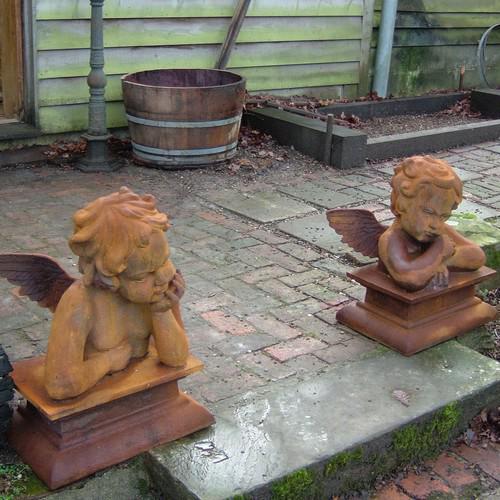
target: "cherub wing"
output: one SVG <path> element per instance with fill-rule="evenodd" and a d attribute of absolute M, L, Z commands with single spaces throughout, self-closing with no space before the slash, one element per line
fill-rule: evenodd
<path fill-rule="evenodd" d="M 54 312 L 60 299 L 63 294 L 76 279 L 68 275 L 54 259 L 45 255 L 39 254 L 20 254 L 0 254 L 0 276 L 6 278 L 10 283 L 20 286 L 19 295 L 26 295 L 32 300 L 37 302 L 40 306 L 48 308 Z"/>
<path fill-rule="evenodd" d="M 332 209 L 327 211 L 326 215 L 330 225 L 336 232 L 342 236 L 341 241 L 345 243 L 358 252 L 369 257 L 378 257 L 378 240 L 381 235 L 388 227 L 379 223 L 371 212 L 367 210 L 357 209 Z"/>

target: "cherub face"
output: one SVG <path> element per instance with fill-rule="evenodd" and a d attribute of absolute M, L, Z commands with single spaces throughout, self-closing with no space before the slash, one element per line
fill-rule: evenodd
<path fill-rule="evenodd" d="M 161 231 L 154 231 L 151 237 L 149 245 L 143 248 L 137 248 L 128 260 L 126 270 L 118 276 L 120 284 L 119 293 L 130 302 L 142 304 L 150 304 L 153 311 L 164 311 L 170 308 L 170 301 L 165 294 L 176 272 L 173 264 L 169 257 L 170 253 L 167 239 Z"/>
<path fill-rule="evenodd" d="M 455 207 L 456 199 L 453 189 L 444 189 L 432 185 L 428 185 L 421 189 L 415 198 L 408 203 L 406 211 L 399 214 L 400 223 L 404 231 L 418 241 L 424 243 L 429 243 L 443 233 L 446 221 Z"/>

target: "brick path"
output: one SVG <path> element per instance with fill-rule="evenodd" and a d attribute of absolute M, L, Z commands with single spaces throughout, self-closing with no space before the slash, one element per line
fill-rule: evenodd
<path fill-rule="evenodd" d="M 206 363 L 205 371 L 183 381 L 183 388 L 208 406 L 238 393 L 288 377 L 301 377 L 319 372 L 330 365 L 359 358 L 376 347 L 375 343 L 337 324 L 335 318 L 337 309 L 362 295 L 362 288 L 346 278 L 345 274 L 360 257 L 353 254 L 351 261 L 341 259 L 326 250 L 324 244 L 303 241 L 282 230 L 289 223 L 313 215 L 324 218 L 322 196 L 333 191 L 344 206 L 370 208 L 381 221 L 390 219 L 388 182 L 395 162 L 382 163 L 355 170 L 337 171 L 329 169 L 292 151 L 287 152 L 288 159 L 257 175 L 229 175 L 221 170 L 171 172 L 128 166 L 113 174 L 89 174 L 42 165 L 0 171 L 0 252 L 19 251 L 45 253 L 58 259 L 66 269 L 76 274 L 76 261 L 65 242 L 71 231 L 71 216 L 74 211 L 95 198 L 126 185 L 141 193 L 150 192 L 156 196 L 162 209 L 170 214 L 174 226 L 168 233 L 174 262 L 184 273 L 188 287 L 183 303 L 184 317 L 194 353 Z M 500 227 L 500 142 L 458 149 L 439 155 L 454 165 L 465 182 L 466 209 L 478 212 Z M 45 352 L 51 314 L 25 299 L 17 296 L 3 279 L 0 283 L 0 341 L 13 361 Z M 237 213 L 239 209 L 224 210 L 218 200 L 223 192 L 238 198 L 269 190 L 280 190 L 287 199 L 300 202 L 309 212 L 299 212 L 273 219 L 264 224 Z M 458 455 L 457 459 L 444 457 L 434 467 L 436 484 L 445 491 L 458 488 L 451 475 L 443 472 L 451 460 L 459 468 L 473 457 Z M 394 495 L 406 492 L 414 498 L 423 497 L 427 482 L 410 476 L 391 489 Z M 472 479 L 474 473 L 466 469 L 456 473 L 457 481 Z M 448 482 L 441 483 L 443 473 Z M 500 465 L 495 449 L 496 464 Z"/>
<path fill-rule="evenodd" d="M 413 499 L 417 500 L 434 498 L 471 500 L 479 498 L 500 499 L 500 446 L 491 444 L 486 447 L 471 447 L 461 444 L 442 453 L 437 459 L 427 462 L 421 469 L 418 474 L 413 471 L 399 478 L 394 482 L 381 488 L 372 496 L 372 500 L 404 500 Z"/>

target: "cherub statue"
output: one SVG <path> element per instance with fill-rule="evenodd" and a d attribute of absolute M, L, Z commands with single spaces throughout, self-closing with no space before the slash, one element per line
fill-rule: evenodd
<path fill-rule="evenodd" d="M 445 222 L 462 199 L 462 183 L 450 165 L 444 161 L 428 156 L 414 156 L 405 160 L 396 168 L 391 183 L 391 210 L 397 219 L 388 227 L 378 223 L 373 214 L 367 210 L 345 209 L 335 209 L 327 211 L 327 217 L 331 226 L 343 236 L 342 241 L 364 255 L 379 258 L 380 267 L 389 274 L 398 285 L 409 291 L 416 291 L 426 287 L 439 288 L 447 287 L 449 270 L 476 270 L 485 264 L 485 255 L 480 247 L 462 236 Z"/>
<path fill-rule="evenodd" d="M 70 248 L 79 258 L 80 279 L 71 277 L 50 257 L 33 254 L 0 254 L 0 275 L 17 285 L 21 285 L 20 293 L 54 311 L 45 364 L 45 387 L 50 397 L 59 400 L 78 396 L 91 388 L 106 375 L 124 369 L 131 359 L 144 357 L 149 351 L 153 340 L 159 360 L 167 366 L 178 367 L 185 365 L 188 355 L 188 342 L 181 317 L 179 305 L 185 286 L 181 273 L 176 270 L 171 260 L 168 242 L 164 233 L 169 227 L 167 215 L 158 211 L 152 195 L 139 196 L 123 186 L 118 192 L 99 198 L 76 212 L 73 218 L 75 231 L 69 241 Z"/>

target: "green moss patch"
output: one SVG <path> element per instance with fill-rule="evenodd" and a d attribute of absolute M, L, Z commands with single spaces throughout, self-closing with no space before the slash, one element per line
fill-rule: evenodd
<path fill-rule="evenodd" d="M 301 469 L 287 476 L 273 485 L 272 488 L 272 500 L 307 500 L 315 497 L 315 478 L 313 472 L 305 469 Z"/>
<path fill-rule="evenodd" d="M 338 454 L 329 461 L 326 465 L 324 471 L 325 476 L 331 476 L 333 475 L 350 464 L 361 461 L 363 457 L 363 450 L 360 448 L 354 449 L 356 450 L 342 452 Z"/>
<path fill-rule="evenodd" d="M 447 223 L 464 236 L 480 246 L 482 246 L 500 243 L 500 229 L 490 223 L 480 219 L 474 213 L 457 213 L 452 215 Z"/>
<path fill-rule="evenodd" d="M 425 423 L 413 424 L 406 426 L 393 434 L 391 441 L 385 452 L 368 452 L 360 447 L 340 453 L 331 459 L 324 467 L 324 474 L 325 480 L 332 480 L 336 482 L 335 490 L 337 494 L 359 491 L 371 487 L 376 479 L 389 473 L 402 466 L 419 462 L 438 455 L 453 437 L 460 420 L 461 413 L 455 404 L 450 404 L 435 414 L 431 420 Z"/>
<path fill-rule="evenodd" d="M 5 500 L 13 500 L 22 497 L 26 497 L 46 493 L 48 490 L 34 474 L 29 466 L 22 464 L 13 464 L 9 465 L 0 465 L 0 499 Z"/>
<path fill-rule="evenodd" d="M 460 412 L 455 404 L 449 404 L 434 416 L 430 422 L 423 424 L 411 424 L 395 432 L 392 443 L 392 449 L 395 453 L 398 459 L 405 464 L 414 463 L 436 456 L 441 450 L 451 439 L 454 431 L 459 422 L 460 416 Z"/>
<path fill-rule="evenodd" d="M 500 229 L 490 223 L 480 219 L 474 213 L 465 213 L 461 214 L 455 214 L 450 217 L 447 223 L 465 237 L 480 246 L 486 254 L 486 265 L 496 270 L 500 270 Z"/>

